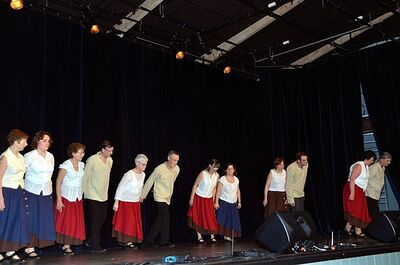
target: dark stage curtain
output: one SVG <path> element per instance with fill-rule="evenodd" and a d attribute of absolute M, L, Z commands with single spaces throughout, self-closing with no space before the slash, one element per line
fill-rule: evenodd
<path fill-rule="evenodd" d="M 0 7 L 0 33 L 3 39 L 0 43 L 2 102 L 0 140 L 1 151 L 7 147 L 5 137 L 10 128 L 19 128 L 31 134 L 42 128 L 53 133 L 54 144 L 50 151 L 54 154 L 57 166 L 66 159 L 65 148 L 71 141 L 80 141 L 87 146 L 87 157 L 98 151 L 98 144 L 107 137 L 115 143 L 114 162 L 109 191 L 110 202 L 123 174 L 133 167 L 133 159 L 139 152 L 149 156 L 147 175 L 160 163 L 164 162 L 170 149 L 179 150 L 181 172 L 177 180 L 171 206 L 171 240 L 178 242 L 189 241 L 195 239 L 195 232 L 188 228 L 186 215 L 191 188 L 199 172 L 206 167 L 211 158 L 218 158 L 223 163 L 232 162 L 237 164 L 243 203 L 240 212 L 244 237 L 251 237 L 263 220 L 263 190 L 267 174 L 272 167 L 274 156 L 284 156 L 287 165 L 292 162 L 297 151 L 303 150 L 310 154 L 310 171 L 306 189 L 306 207 L 313 215 L 322 231 L 326 232 L 344 225 L 341 198 L 342 187 L 348 175 L 348 167 L 362 149 L 359 84 L 354 81 L 352 66 L 339 62 L 295 71 L 271 72 L 259 83 L 233 75 L 225 76 L 214 68 L 184 61 L 176 61 L 172 55 L 145 44 L 134 44 L 112 36 L 91 36 L 74 24 L 64 20 L 26 9 L 17 13 Z M 155 215 L 152 193 L 142 206 L 145 232 L 149 230 Z M 112 202 L 103 232 L 103 239 L 109 246 L 115 243 L 111 238 Z M 56 165 L 54 181 L 58 170 Z"/>
<path fill-rule="evenodd" d="M 360 78 L 370 119 L 376 139 L 379 151 L 387 151 L 393 155 L 392 163 L 387 169 L 388 178 L 394 191 L 397 201 L 400 201 L 400 196 L 399 192 L 400 184 L 398 179 L 400 168 L 400 143 L 398 140 L 400 133 L 400 109 L 399 105 L 400 99 L 400 92 L 399 88 L 400 80 L 400 45 L 397 43 L 391 43 L 381 46 L 369 49 L 359 56 L 359 64 Z"/>
<path fill-rule="evenodd" d="M 343 224 L 342 203 L 342 187 L 347 180 L 349 166 L 358 159 L 363 149 L 362 144 L 361 113 L 360 93 L 356 73 L 350 63 L 341 60 L 334 62 L 310 67 L 303 69 L 272 72 L 269 76 L 269 102 L 267 111 L 273 121 L 271 142 L 274 146 L 273 150 L 278 150 L 286 159 L 286 166 L 295 160 L 295 152 L 304 151 L 309 154 L 309 173 L 305 188 L 306 200 L 305 209 L 310 212 L 322 233 L 339 230 Z"/>

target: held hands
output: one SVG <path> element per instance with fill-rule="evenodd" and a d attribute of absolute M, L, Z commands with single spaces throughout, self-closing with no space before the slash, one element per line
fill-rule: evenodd
<path fill-rule="evenodd" d="M 1 195 L 0 198 L 0 211 L 4 211 L 5 207 L 4 197 Z"/>
<path fill-rule="evenodd" d="M 113 206 L 113 210 L 116 211 L 118 211 L 119 203 L 118 201 L 115 201 Z"/>
<path fill-rule="evenodd" d="M 62 199 L 57 199 L 57 203 L 56 208 L 60 213 L 62 212 L 62 208 L 64 208 L 65 207 L 61 200 Z"/>
<path fill-rule="evenodd" d="M 266 198 L 263 202 L 263 206 L 266 207 L 268 202 L 268 200 Z"/>
<path fill-rule="evenodd" d="M 219 208 L 219 203 L 217 202 L 214 203 L 214 207 L 217 211 Z"/>

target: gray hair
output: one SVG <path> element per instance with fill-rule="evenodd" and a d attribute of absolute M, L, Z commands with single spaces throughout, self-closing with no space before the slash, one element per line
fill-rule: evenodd
<path fill-rule="evenodd" d="M 138 166 L 140 162 L 141 163 L 147 163 L 148 161 L 148 159 L 146 155 L 142 154 L 138 154 L 135 159 L 135 165 Z"/>
<path fill-rule="evenodd" d="M 392 155 L 390 153 L 386 152 L 382 152 L 380 156 L 380 159 L 392 159 Z"/>

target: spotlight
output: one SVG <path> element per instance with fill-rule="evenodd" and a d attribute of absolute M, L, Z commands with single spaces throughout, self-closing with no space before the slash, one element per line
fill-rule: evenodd
<path fill-rule="evenodd" d="M 281 43 L 284 45 L 286 45 L 290 44 L 290 40 L 286 40 Z"/>
<path fill-rule="evenodd" d="M 276 2 L 272 2 L 268 4 L 268 8 L 272 8 L 276 6 Z"/>
<path fill-rule="evenodd" d="M 19 10 L 23 8 L 24 7 L 24 3 L 23 0 L 11 0 L 10 3 L 10 7 L 15 10 Z"/>
<path fill-rule="evenodd" d="M 97 24 L 92 24 L 90 28 L 90 33 L 93 34 L 98 34 L 100 31 L 100 26 Z"/>
<path fill-rule="evenodd" d="M 177 60 L 180 60 L 184 58 L 185 54 L 182 50 L 180 50 L 176 52 L 175 57 Z"/>
<path fill-rule="evenodd" d="M 223 72 L 225 74 L 229 74 L 230 73 L 232 69 L 231 66 L 228 65 L 224 67 Z"/>

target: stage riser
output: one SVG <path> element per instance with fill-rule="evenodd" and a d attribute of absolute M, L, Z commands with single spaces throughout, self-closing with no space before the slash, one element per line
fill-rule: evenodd
<path fill-rule="evenodd" d="M 305 263 L 303 264 L 312 265 L 349 265 L 353 264 L 372 265 L 396 265 L 400 264 L 400 252 L 391 252 L 393 253 L 388 253 L 373 255 L 356 257 L 350 258 L 333 260 L 325 261 L 310 263 Z"/>

